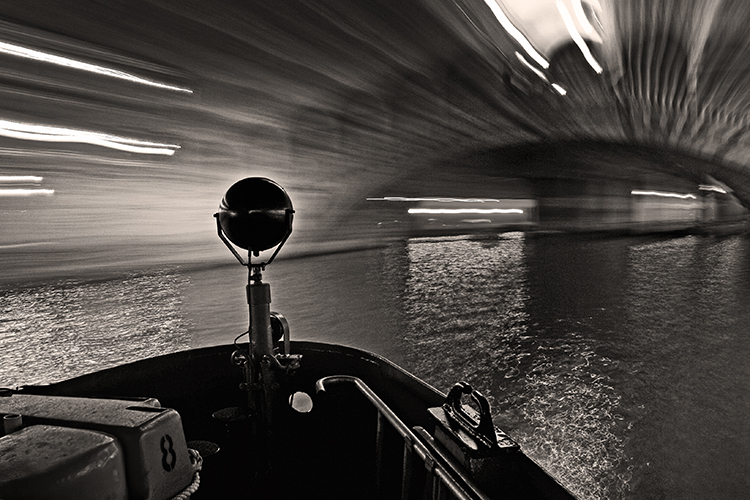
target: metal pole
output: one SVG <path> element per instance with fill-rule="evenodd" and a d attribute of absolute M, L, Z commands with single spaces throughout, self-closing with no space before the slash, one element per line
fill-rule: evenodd
<path fill-rule="evenodd" d="M 247 298 L 250 316 L 250 359 L 245 368 L 250 371 L 249 376 L 249 407 L 252 421 L 254 440 L 257 444 L 255 456 L 259 467 L 265 468 L 270 467 L 273 426 L 273 408 L 277 392 L 274 369 L 271 363 L 273 356 L 273 340 L 270 319 L 270 304 L 271 300 L 270 285 L 262 283 L 261 266 L 250 266 L 247 290 Z"/>

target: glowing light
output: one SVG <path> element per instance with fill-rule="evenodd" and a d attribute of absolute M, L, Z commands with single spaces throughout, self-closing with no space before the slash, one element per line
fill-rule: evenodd
<path fill-rule="evenodd" d="M 464 223 L 473 224 L 492 223 L 492 219 L 463 219 L 459 222 Z"/>
<path fill-rule="evenodd" d="M 505 14 L 498 4 L 496 0 L 484 0 L 502 26 L 523 48 L 529 56 L 537 62 L 542 68 L 547 69 L 549 66 L 549 62 L 545 60 L 543 56 L 537 52 L 529 41 L 512 23 Z"/>
<path fill-rule="evenodd" d="M 44 246 L 53 244 L 55 242 L 31 242 L 27 243 L 20 243 L 14 244 L 0 245 L 0 250 L 16 249 L 37 246 Z"/>
<path fill-rule="evenodd" d="M 5 42 L 0 42 L 0 52 L 12 55 L 90 72 L 146 85 L 180 92 L 193 93 L 191 89 L 170 85 L 147 79 L 122 71 L 69 58 L 55 55 Z"/>
<path fill-rule="evenodd" d="M 130 152 L 146 154 L 172 155 L 181 146 L 168 144 L 151 142 L 88 131 L 22 123 L 5 120 L 0 120 L 0 135 L 13 138 L 46 142 L 65 142 L 86 143 Z"/>
<path fill-rule="evenodd" d="M 726 190 L 718 186 L 701 184 L 700 186 L 699 184 L 699 190 L 717 192 L 722 194 L 726 194 Z"/>
<path fill-rule="evenodd" d="M 45 196 L 49 196 L 54 194 L 54 190 L 48 189 L 22 189 L 11 188 L 9 189 L 0 189 L 0 197 L 20 197 L 37 196 L 41 195 Z"/>
<path fill-rule="evenodd" d="M 474 198 L 454 198 L 432 197 L 388 197 L 383 197 L 381 198 L 367 198 L 366 201 L 384 201 L 407 202 L 419 202 L 423 201 L 430 202 L 453 202 L 474 203 L 497 202 L 502 201 L 498 199 Z"/>
<path fill-rule="evenodd" d="M 525 213 L 520 209 L 471 209 L 467 208 L 461 209 L 440 209 L 418 208 L 410 208 L 407 213 L 414 214 L 509 214 L 513 213 L 520 214 Z"/>
<path fill-rule="evenodd" d="M 599 64 L 591 53 L 588 47 L 575 26 L 573 20 L 564 4 L 563 4 L 561 0 L 557 0 L 556 4 L 567 29 L 576 45 L 578 46 L 584 57 L 597 74 L 601 74 L 603 70 L 600 64 Z"/>
<path fill-rule="evenodd" d="M 696 196 L 692 194 L 683 194 L 666 192 L 656 191 L 632 190 L 631 195 L 651 196 L 666 197 L 685 199 L 696 199 Z"/>
<path fill-rule="evenodd" d="M 547 77 L 538 69 L 536 68 L 523 57 L 523 55 L 518 52 L 515 52 L 516 57 L 525 65 L 542 79 L 545 81 L 548 81 Z"/>
<path fill-rule="evenodd" d="M 565 95 L 568 93 L 567 92 L 564 88 L 557 84 L 556 83 L 552 83 L 551 86 L 561 95 Z"/>
<path fill-rule="evenodd" d="M 43 177 L 37 176 L 4 176 L 0 175 L 0 183 L 33 183 L 37 184 L 42 182 Z"/>

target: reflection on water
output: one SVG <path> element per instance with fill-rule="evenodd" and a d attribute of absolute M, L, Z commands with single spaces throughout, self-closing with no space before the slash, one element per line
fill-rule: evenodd
<path fill-rule="evenodd" d="M 580 334 L 575 321 L 558 318 L 547 325 L 531 324 L 529 271 L 523 234 L 509 234 L 498 240 L 469 241 L 461 239 L 412 241 L 408 246 L 409 274 L 405 295 L 408 340 L 413 347 L 411 365 L 415 373 L 443 389 L 458 380 L 466 380 L 492 400 L 496 423 L 510 433 L 532 456 L 582 498 L 608 498 L 626 487 L 628 475 L 623 443 L 626 436 L 617 429 L 621 416 L 616 414 L 620 398 L 603 369 L 611 360 L 596 353 L 591 341 Z"/>
<path fill-rule="evenodd" d="M 0 368 L 0 386 L 12 386 L 36 383 L 47 383 L 117 365 L 135 359 L 150 357 L 187 348 L 190 338 L 181 310 L 181 291 L 187 280 L 174 270 L 162 270 L 152 273 L 132 276 L 121 280 L 82 283 L 74 281 L 35 286 L 18 290 L 0 291 L 0 350 L 3 362 Z"/>
<path fill-rule="evenodd" d="M 750 241 L 747 237 L 607 238 L 564 236 L 530 238 L 511 233 L 491 238 L 415 239 L 380 249 L 274 262 L 263 275 L 272 286 L 272 308 L 289 318 L 293 338 L 341 343 L 366 348 L 391 358 L 445 392 L 458 380 L 466 380 L 492 400 L 495 420 L 535 459 L 584 499 L 702 498 L 736 499 L 750 491 L 748 417 L 750 413 L 750 342 L 746 325 L 750 324 Z M 0 386 L 55 380 L 129 360 L 211 343 L 227 343 L 247 327 L 246 270 L 235 264 L 198 270 L 167 268 L 107 281 L 76 281 L 0 289 Z"/>
<path fill-rule="evenodd" d="M 404 320 L 411 370 L 445 391 L 455 380 L 465 379 L 492 398 L 496 423 L 508 431 L 532 456 L 582 498 L 704 498 L 731 499 L 745 496 L 750 484 L 747 473 L 750 439 L 747 430 L 750 339 L 746 336 L 750 315 L 750 242 L 746 237 L 710 238 L 692 236 L 667 239 L 558 237 L 526 239 L 506 236 L 493 240 L 412 240 L 405 250 Z"/>

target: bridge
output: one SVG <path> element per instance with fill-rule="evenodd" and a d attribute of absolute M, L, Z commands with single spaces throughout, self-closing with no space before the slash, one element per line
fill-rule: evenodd
<path fill-rule="evenodd" d="M 269 176 L 287 188 L 297 210 L 293 239 L 308 249 L 377 241 L 402 231 L 387 224 L 402 217 L 412 200 L 431 196 L 489 199 L 534 198 L 543 210 L 572 197 L 603 200 L 593 211 L 610 214 L 596 222 L 617 222 L 636 192 L 698 197 L 730 196 L 747 207 L 750 202 L 749 4 L 741 0 L 533 0 L 367 0 L 204 1 L 200 0 L 37 0 L 33 2 L 3 2 L 0 13 L 0 192 L 20 194 L 0 197 L 0 245 L 7 249 L 133 243 L 190 247 L 203 257 L 225 252 L 214 239 L 212 214 L 228 185 L 245 176 Z"/>

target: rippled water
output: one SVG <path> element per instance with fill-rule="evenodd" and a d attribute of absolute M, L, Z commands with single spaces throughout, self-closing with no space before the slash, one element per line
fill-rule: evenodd
<path fill-rule="evenodd" d="M 264 275 L 272 285 L 273 307 L 288 316 L 294 338 L 335 342 L 366 348 L 390 357 L 445 392 L 457 380 L 467 380 L 492 400 L 496 423 L 509 432 L 531 455 L 583 499 L 732 499 L 746 497 L 750 487 L 750 365 L 750 241 L 747 237 L 593 238 L 566 236 L 531 238 L 512 233 L 492 238 L 415 239 L 382 249 L 273 263 Z M 246 328 L 247 312 L 244 300 L 245 271 L 236 265 L 200 271 L 166 268 L 109 281 L 71 281 L 0 291 L 1 385 L 50 381 L 126 361 L 195 346 L 227 342 Z"/>
<path fill-rule="evenodd" d="M 556 316 L 545 307 L 542 317 L 532 296 L 533 281 L 529 268 L 535 243 L 528 244 L 520 234 L 493 241 L 433 241 L 415 242 L 408 246 L 409 276 L 405 295 L 409 338 L 417 348 L 412 351 L 414 371 L 442 388 L 457 380 L 468 380 L 478 390 L 491 397 L 497 423 L 507 430 L 527 451 L 583 498 L 609 498 L 619 496 L 626 489 L 631 475 L 624 445 L 627 436 L 622 427 L 623 416 L 618 413 L 621 397 L 606 371 L 614 362 L 597 350 L 597 344 L 582 331 L 582 319 L 569 309 L 566 315 Z M 559 288 L 561 294 L 580 293 L 558 282 L 540 285 Z M 570 297 L 560 297 L 561 303 Z"/>
<path fill-rule="evenodd" d="M 750 426 L 750 370 L 747 363 L 750 346 L 750 245 L 746 237 L 720 239 L 695 237 L 644 240 L 633 238 L 601 239 L 566 237 L 527 239 L 517 235 L 491 240 L 414 241 L 405 249 L 408 269 L 404 298 L 411 369 L 440 388 L 465 378 L 492 397 L 497 423 L 521 443 L 524 448 L 582 498 L 743 498 L 750 487 Z"/>
<path fill-rule="evenodd" d="M 0 351 L 3 355 L 0 370 L 0 385 L 5 386 L 50 382 L 67 378 L 74 374 L 82 374 L 117 365 L 135 359 L 145 358 L 189 348 L 190 338 L 181 307 L 181 293 L 188 280 L 174 270 L 167 269 L 117 280 L 88 282 L 67 281 L 12 290 L 0 291 Z"/>

